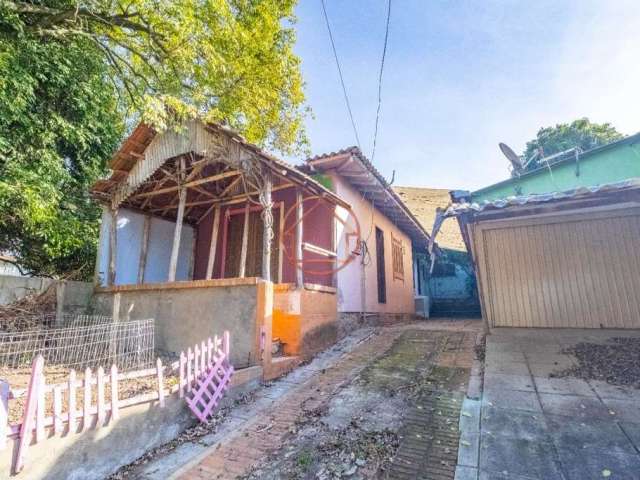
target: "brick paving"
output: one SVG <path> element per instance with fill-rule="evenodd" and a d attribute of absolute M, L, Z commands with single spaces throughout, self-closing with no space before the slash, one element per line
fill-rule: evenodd
<path fill-rule="evenodd" d="M 408 330 L 431 330 L 423 337 L 431 340 L 424 345 L 429 359 L 429 372 L 436 368 L 438 374 L 416 401 L 415 408 L 405 414 L 405 422 L 401 430 L 403 439 L 392 467 L 387 474 L 387 478 L 416 478 L 416 466 L 425 476 L 429 472 L 440 476 L 430 478 L 453 479 L 457 453 L 457 420 L 469 370 L 473 357 L 473 347 L 480 322 L 459 321 L 425 322 L 397 327 L 377 329 L 375 334 L 345 354 L 332 366 L 321 370 L 262 409 L 221 442 L 212 447 L 194 461 L 174 474 L 171 478 L 186 480 L 232 479 L 247 474 L 254 465 L 277 453 L 282 445 L 295 436 L 296 424 L 305 415 L 327 405 L 338 390 L 350 382 L 368 366 L 390 349 L 399 336 Z M 448 372 L 448 376 L 437 370 L 440 358 L 442 363 L 441 370 Z"/>

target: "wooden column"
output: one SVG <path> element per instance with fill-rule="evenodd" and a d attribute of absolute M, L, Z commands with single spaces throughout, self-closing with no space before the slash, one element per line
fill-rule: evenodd
<path fill-rule="evenodd" d="M 272 182 L 270 176 L 266 175 L 263 189 L 264 189 L 261 195 L 261 202 L 263 206 L 263 210 L 262 215 L 264 227 L 263 228 L 263 244 L 262 267 L 262 278 L 267 281 L 271 281 L 271 256 L 272 240 L 274 236 L 273 227 L 272 194 Z"/>
<path fill-rule="evenodd" d="M 138 285 L 144 283 L 144 275 L 146 266 L 149 236 L 151 217 L 150 215 L 145 215 L 144 219 L 143 228 L 143 233 L 141 243 L 141 249 L 139 261 L 137 280 Z"/>
<path fill-rule="evenodd" d="M 249 215 L 250 217 L 250 204 L 248 199 L 247 199 L 245 208 L 244 217 L 243 231 L 240 262 L 239 275 L 240 279 L 245 277 L 246 267 L 246 262 L 248 243 Z"/>
<path fill-rule="evenodd" d="M 107 281 L 107 285 L 112 286 L 115 284 L 116 272 L 117 238 L 117 216 L 118 210 L 115 208 L 110 208 L 110 214 L 111 220 L 109 234 L 109 261 Z"/>
<path fill-rule="evenodd" d="M 168 282 L 172 282 L 175 281 L 179 251 L 185 204 L 187 193 L 187 189 L 182 187 L 179 191 L 179 202 L 176 223 L 174 231 L 174 235 L 169 267 Z"/>
<path fill-rule="evenodd" d="M 175 281 L 180 244 L 185 205 L 187 194 L 187 187 L 184 183 L 185 175 L 185 161 L 184 157 L 179 157 L 178 172 L 179 184 L 177 188 L 178 190 L 178 208 L 171 255 L 170 259 L 168 277 L 168 282 L 172 282 Z"/>
<path fill-rule="evenodd" d="M 303 195 L 302 191 L 299 187 L 296 192 L 296 242 L 295 246 L 296 262 L 296 287 L 302 288 L 304 283 L 303 264 L 302 265 L 303 253 L 302 245 L 303 241 L 303 216 L 304 212 L 303 201 Z"/>
<path fill-rule="evenodd" d="M 211 279 L 212 276 L 216 253 L 220 219 L 220 214 L 221 210 L 220 205 L 216 205 L 214 212 L 210 247 L 207 267 L 206 274 L 206 279 Z"/>

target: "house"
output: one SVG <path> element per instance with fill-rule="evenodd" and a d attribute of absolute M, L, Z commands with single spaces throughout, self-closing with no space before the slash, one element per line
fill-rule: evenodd
<path fill-rule="evenodd" d="M 477 277 L 483 316 L 487 327 L 640 328 L 640 231 L 640 153 L 638 145 L 640 135 L 635 135 L 569 158 L 563 158 L 533 171 L 474 192 L 452 192 L 453 204 L 435 221 L 435 231 L 443 218 L 457 217 L 466 244 L 472 255 Z"/>
<path fill-rule="evenodd" d="M 357 258 L 336 273 L 338 300 L 337 305 L 339 317 L 347 325 L 363 318 L 388 323 L 401 318 L 409 318 L 415 315 L 415 296 L 421 292 L 414 289 L 414 277 L 424 275 L 427 265 L 421 263 L 418 276 L 414 269 L 414 251 L 426 252 L 429 236 L 426 230 L 385 179 L 357 147 L 351 147 L 338 151 L 307 159 L 305 171 L 324 180 L 335 194 L 350 205 L 351 213 L 359 224 L 361 240 Z M 338 244 L 339 250 L 351 248 L 345 244 L 346 239 L 343 234 Z M 337 206 L 337 217 L 344 217 L 346 213 L 343 207 Z"/>
<path fill-rule="evenodd" d="M 143 123 L 137 127 L 111 160 L 112 177 L 96 182 L 91 194 L 103 204 L 93 309 L 120 319 L 155 318 L 157 347 L 175 353 L 197 342 L 205 332 L 229 330 L 234 341 L 232 362 L 237 367 L 262 367 L 268 379 L 335 342 L 345 314 L 373 314 L 385 320 L 413 314 L 412 244 L 419 242 L 426 249 L 428 235 L 366 159 L 353 150 L 307 160 L 303 168 L 296 168 L 266 153 L 225 127 L 194 120 L 177 129 L 159 133 Z M 272 359 L 272 347 L 284 354 Z M 330 160 L 350 166 L 342 168 L 330 164 Z"/>
<path fill-rule="evenodd" d="M 423 250 L 414 252 L 414 264 L 421 266 L 414 271 L 423 273 L 417 278 L 416 289 L 419 295 L 429 299 L 429 309 L 427 313 L 435 317 L 449 317 L 454 316 L 477 317 L 481 315 L 474 273 L 470 256 L 467 250 L 458 224 L 453 218 L 442 223 L 438 235 L 438 244 L 440 255 L 437 255 L 433 270 L 429 273 L 430 263 L 428 253 Z M 449 189 L 442 189 L 418 187 L 402 187 L 398 186 L 393 188 L 425 229 L 430 229 L 434 223 L 437 210 L 444 208 L 451 202 Z"/>

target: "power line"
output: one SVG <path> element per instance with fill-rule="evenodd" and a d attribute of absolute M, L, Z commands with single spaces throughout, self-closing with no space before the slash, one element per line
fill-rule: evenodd
<path fill-rule="evenodd" d="M 372 154 L 371 157 L 371 162 L 373 162 L 375 155 L 378 132 L 379 120 L 381 107 L 381 103 L 382 81 L 385 62 L 388 40 L 390 22 L 391 8 L 391 0 L 388 0 L 388 5 L 386 22 L 386 26 L 383 50 L 379 74 L 378 85 L 378 100 L 375 125 Z"/>
<path fill-rule="evenodd" d="M 350 104 L 340 64 L 338 57 L 336 48 L 331 29 L 326 9 L 325 0 L 321 0 L 322 7 L 325 20 L 329 35 L 334 56 L 338 71 L 343 92 L 346 105 L 352 126 L 355 136 L 358 147 L 362 150 L 354 118 Z"/>

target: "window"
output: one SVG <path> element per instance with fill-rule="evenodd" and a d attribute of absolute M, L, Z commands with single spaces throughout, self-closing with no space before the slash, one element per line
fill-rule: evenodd
<path fill-rule="evenodd" d="M 382 230 L 376 227 L 375 231 L 376 235 L 376 253 L 377 275 L 378 299 L 378 303 L 386 303 L 386 287 L 385 264 L 384 239 L 384 235 Z"/>
<path fill-rule="evenodd" d="M 393 234 L 391 234 L 392 244 L 392 256 L 393 278 L 395 280 L 399 280 L 404 281 L 404 257 L 403 259 L 404 252 L 402 242 L 400 239 L 394 238 Z"/>

